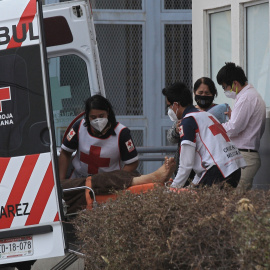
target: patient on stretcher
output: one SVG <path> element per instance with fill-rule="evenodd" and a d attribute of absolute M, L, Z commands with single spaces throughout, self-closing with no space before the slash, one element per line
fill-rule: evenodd
<path fill-rule="evenodd" d="M 112 190 L 121 190 L 126 189 L 132 186 L 141 185 L 151 183 L 158 183 L 162 184 L 170 179 L 175 169 L 176 164 L 173 158 L 165 157 L 165 161 L 163 165 L 157 170 L 152 173 L 144 175 L 140 175 L 136 172 L 130 172 L 122 170 L 118 170 L 110 172 L 105 172 L 101 173 L 85 178 L 71 179 L 67 179 L 61 180 L 61 184 L 63 189 L 72 188 L 82 186 L 86 186 L 93 189 L 96 195 L 101 195 L 110 194 Z M 64 199 L 66 203 L 69 207 L 68 209 L 68 213 L 72 213 L 85 208 L 92 208 L 92 200 L 88 189 L 84 190 L 78 190 L 64 193 Z"/>

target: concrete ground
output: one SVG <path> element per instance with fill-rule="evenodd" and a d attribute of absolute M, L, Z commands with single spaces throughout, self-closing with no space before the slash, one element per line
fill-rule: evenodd
<path fill-rule="evenodd" d="M 51 269 L 61 261 L 64 257 L 64 256 L 62 257 L 56 257 L 54 258 L 37 260 L 31 268 L 31 270 L 49 270 Z M 65 269 L 69 270 L 84 270 L 84 260 L 80 258 L 72 264 Z M 17 268 L 11 267 L 7 267 L 5 268 L 1 268 L 1 270 L 17 270 Z"/>
<path fill-rule="evenodd" d="M 57 263 L 61 261 L 64 257 L 57 257 L 55 258 L 45 259 L 37 260 L 33 266 L 32 266 L 31 270 L 48 270 L 55 266 Z M 84 270 L 84 261 L 83 259 L 79 259 L 76 261 L 66 269 L 69 270 Z"/>

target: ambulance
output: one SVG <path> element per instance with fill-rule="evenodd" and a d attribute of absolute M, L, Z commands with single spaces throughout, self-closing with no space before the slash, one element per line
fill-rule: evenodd
<path fill-rule="evenodd" d="M 105 95 L 95 33 L 91 4 L 88 0 L 82 1 L 75 1 L 43 6 L 40 0 L 0 0 L 0 7 L 0 153 L 0 269 L 4 267 L 15 263 L 19 269 L 26 269 L 36 260 L 61 256 L 65 255 L 68 245 L 65 233 L 64 217 L 62 202 L 62 191 L 59 183 L 57 151 L 56 144 L 56 118 L 55 114 L 57 103 L 53 98 L 59 95 L 49 86 L 56 81 L 49 75 L 49 67 L 50 59 L 56 59 L 70 51 L 75 55 L 80 55 L 84 60 L 89 83 L 89 96 L 98 93 Z"/>

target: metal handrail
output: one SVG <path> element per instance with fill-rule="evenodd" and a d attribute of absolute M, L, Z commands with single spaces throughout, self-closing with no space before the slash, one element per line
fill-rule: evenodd
<path fill-rule="evenodd" d="M 136 149 L 139 154 L 139 161 L 163 161 L 164 159 L 164 153 L 174 153 L 177 151 L 177 147 L 175 146 L 162 146 L 158 147 L 136 147 Z M 142 155 L 149 153 L 160 153 L 160 155 Z"/>
<path fill-rule="evenodd" d="M 136 147 L 138 153 L 166 153 L 175 152 L 177 150 L 177 146 L 165 146 L 155 147 L 151 146 L 149 147 Z"/>

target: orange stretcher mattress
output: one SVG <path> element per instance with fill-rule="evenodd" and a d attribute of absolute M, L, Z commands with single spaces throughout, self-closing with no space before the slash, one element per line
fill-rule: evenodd
<path fill-rule="evenodd" d="M 123 191 L 123 192 L 127 192 L 128 191 L 134 194 L 138 194 L 147 192 L 148 191 L 153 189 L 156 184 L 152 183 L 147 183 L 149 184 L 144 184 L 140 185 L 132 186 L 124 190 Z M 96 200 L 98 204 L 103 203 L 104 203 L 109 199 L 115 199 L 117 198 L 117 194 L 110 194 L 106 195 L 96 195 Z"/>

